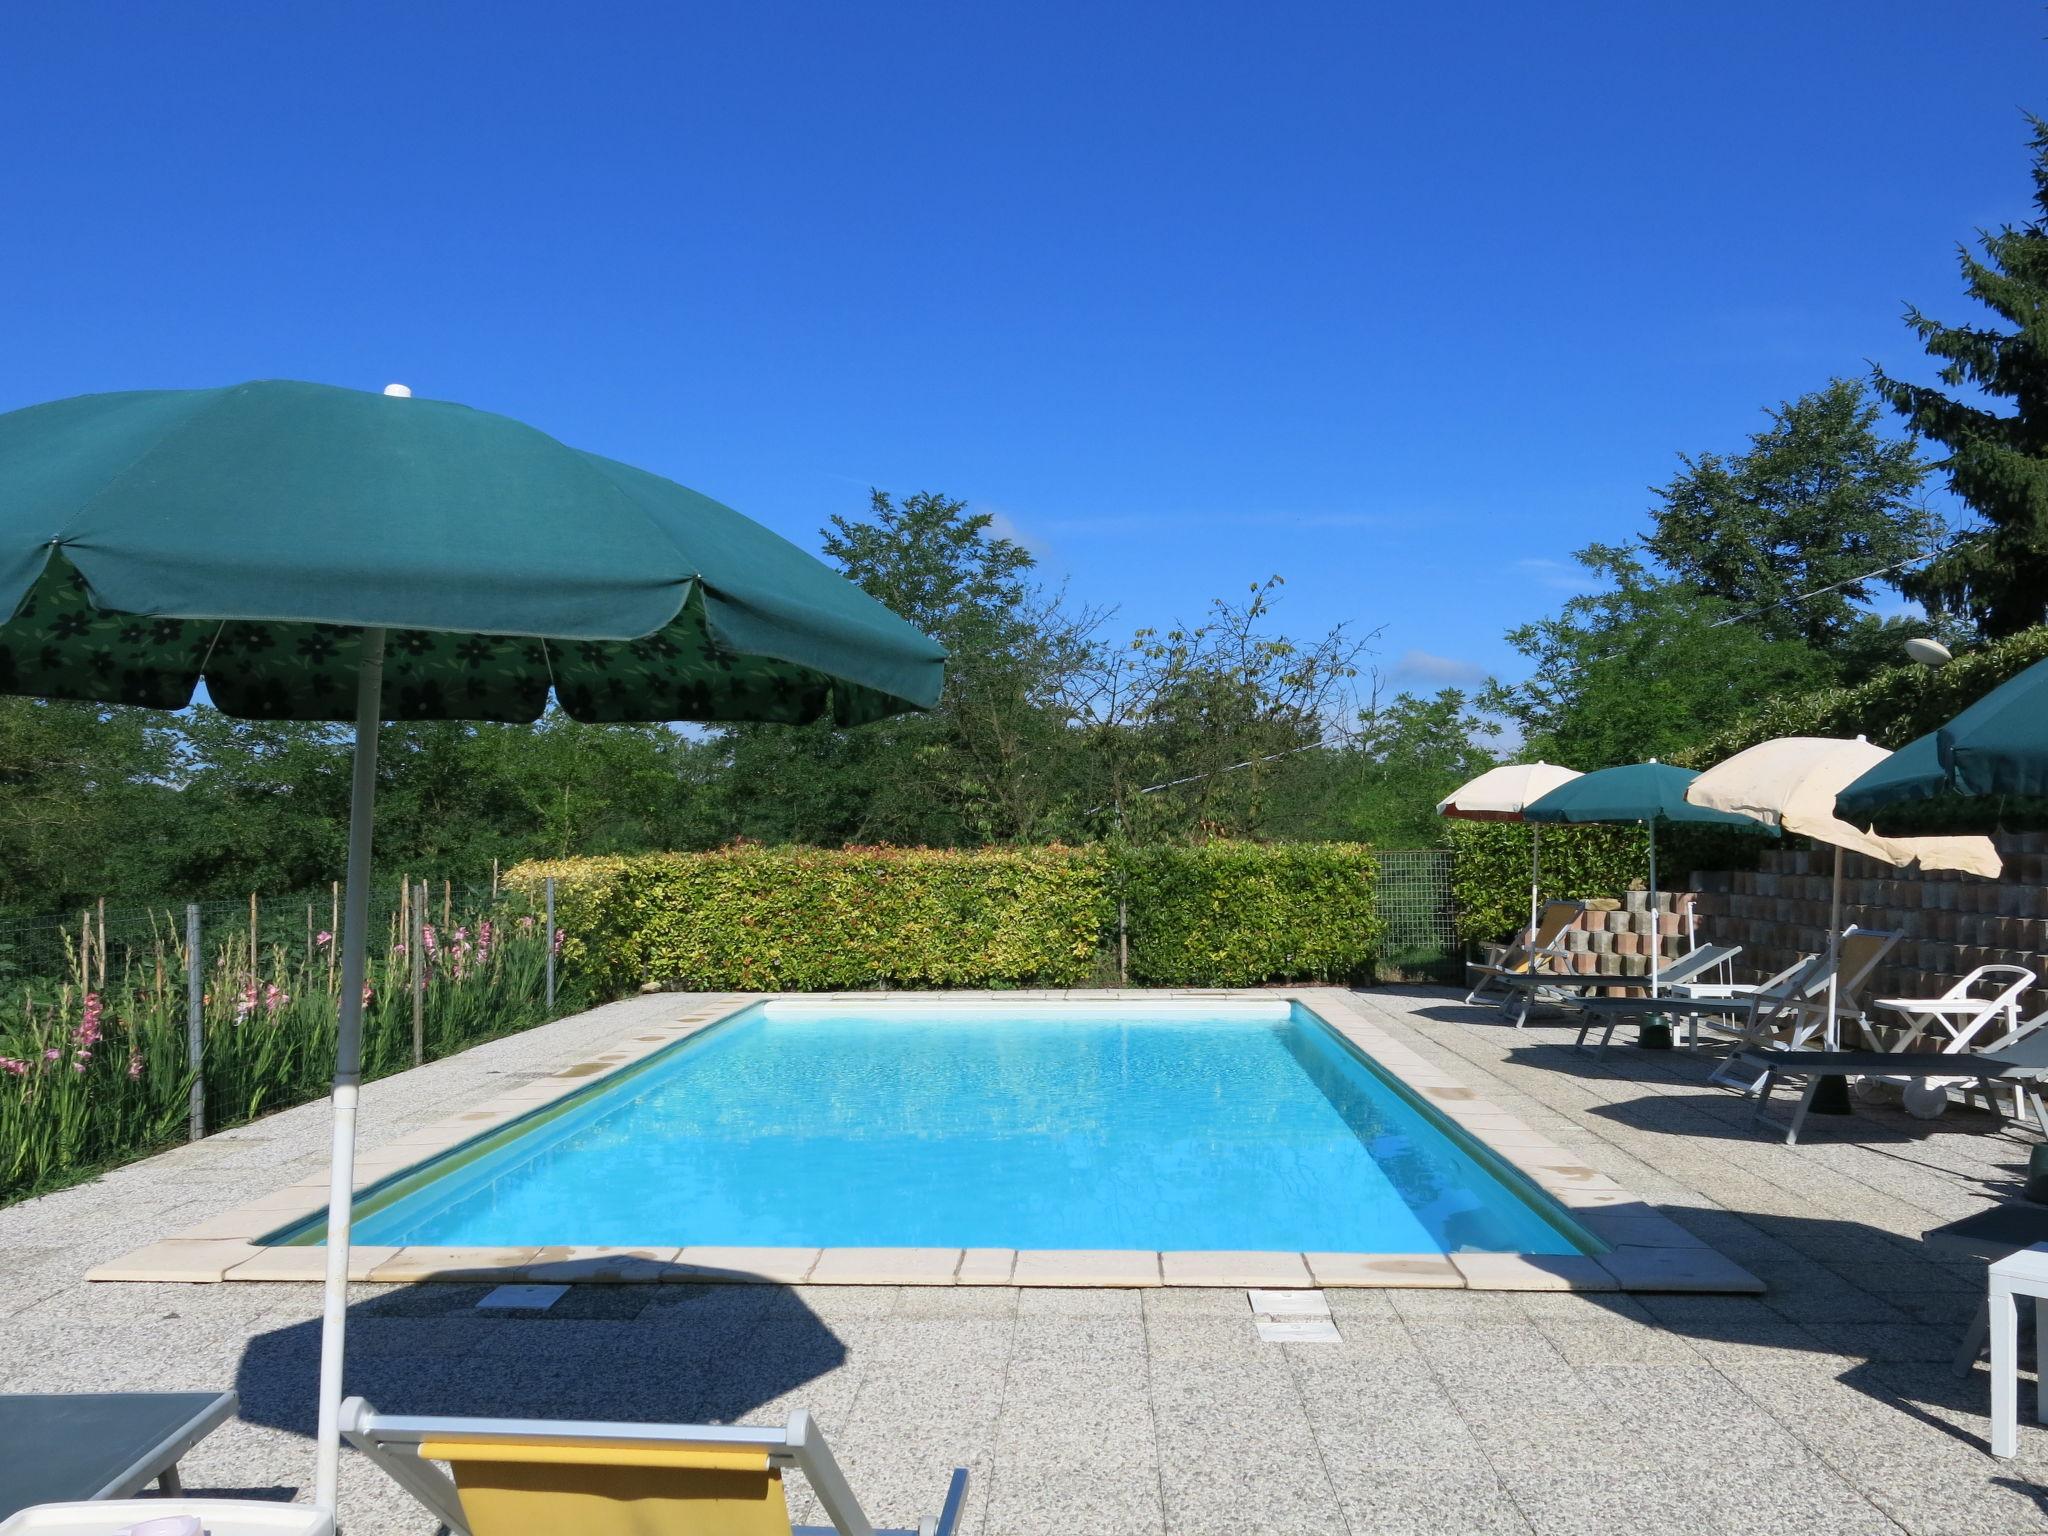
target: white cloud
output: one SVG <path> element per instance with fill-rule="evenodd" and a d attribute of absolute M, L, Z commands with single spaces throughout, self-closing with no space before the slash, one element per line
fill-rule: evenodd
<path fill-rule="evenodd" d="M 1021 546 L 1035 558 L 1042 561 L 1048 553 L 1049 546 L 1043 538 L 1025 530 L 1009 512 L 994 505 L 981 502 L 970 502 L 968 511 L 977 515 L 986 515 L 991 519 L 988 530 L 991 535 L 1009 540 Z"/>
<path fill-rule="evenodd" d="M 1576 593 L 1596 591 L 1600 585 L 1585 568 L 1576 563 L 1544 558 L 1525 558 L 1514 561 L 1514 568 L 1525 573 L 1528 579 L 1538 585 L 1553 590 Z"/>
<path fill-rule="evenodd" d="M 1412 648 L 1403 653 L 1390 672 L 1390 679 L 1397 687 L 1409 684 L 1426 685 L 1439 688 L 1476 685 L 1488 677 L 1488 669 L 1474 662 L 1439 655 Z"/>

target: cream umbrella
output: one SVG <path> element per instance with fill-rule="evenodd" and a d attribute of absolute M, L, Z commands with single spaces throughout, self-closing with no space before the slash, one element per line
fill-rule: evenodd
<path fill-rule="evenodd" d="M 1830 959 L 1835 959 L 1839 948 L 1843 850 L 1856 851 L 1898 867 L 1958 871 L 1996 879 L 2003 864 L 1990 839 L 1980 836 L 1883 837 L 1837 818 L 1834 803 L 1842 790 L 1892 754 L 1859 736 L 1853 740 L 1816 737 L 1789 737 L 1770 740 L 1740 752 L 1701 774 L 1687 789 L 1687 799 L 1704 807 L 1738 812 L 1830 845 L 1835 849 L 1830 915 Z M 1827 1035 L 1830 1049 L 1838 1045 L 1835 1011 L 1839 981 L 1831 966 L 1829 977 Z"/>
<path fill-rule="evenodd" d="M 1500 765 L 1475 778 L 1436 804 L 1437 815 L 1461 819 L 1521 822 L 1526 807 L 1566 782 L 1581 777 L 1577 771 L 1556 765 L 1537 763 Z M 1532 823 L 1532 857 L 1528 932 L 1532 938 L 1536 930 L 1540 877 L 1540 823 Z"/>

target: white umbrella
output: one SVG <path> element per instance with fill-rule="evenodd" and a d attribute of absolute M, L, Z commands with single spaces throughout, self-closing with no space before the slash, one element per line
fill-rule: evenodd
<path fill-rule="evenodd" d="M 1740 752 L 1701 774 L 1687 789 L 1687 800 L 1704 807 L 1738 812 L 1834 847 L 1829 958 L 1836 959 L 1839 950 L 1843 849 L 1859 852 L 1895 866 L 1964 872 L 1996 879 L 2003 864 L 1990 839 L 1978 836 L 1883 837 L 1856 827 L 1834 815 L 1836 797 L 1845 787 L 1892 754 L 1862 738 L 1785 737 L 1771 740 Z M 1839 980 L 1831 965 L 1829 978 L 1827 1032 L 1830 1048 L 1838 1044 L 1835 1014 Z"/>
<path fill-rule="evenodd" d="M 1577 771 L 1541 762 L 1526 764 L 1506 764 L 1491 769 L 1464 785 L 1436 805 L 1437 815 L 1460 819 L 1504 821 L 1521 821 L 1527 806 L 1564 783 L 1581 776 Z M 1536 929 L 1540 878 L 1540 823 L 1531 823 L 1532 835 L 1529 929 L 1532 940 Z"/>

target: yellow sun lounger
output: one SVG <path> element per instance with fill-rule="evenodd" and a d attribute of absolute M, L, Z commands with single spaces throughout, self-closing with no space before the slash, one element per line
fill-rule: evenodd
<path fill-rule="evenodd" d="M 767 1428 L 391 1416 L 378 1413 L 359 1397 L 342 1404 L 342 1434 L 458 1536 L 529 1536 L 557 1532 L 586 1536 L 913 1536 L 908 1531 L 879 1531 L 867 1521 L 818 1430 L 800 1410 L 781 1429 Z M 832 1524 L 793 1528 L 781 1479 L 790 1465 L 802 1472 Z M 940 1514 L 922 1521 L 915 1536 L 953 1536 L 961 1516 L 968 1471 L 954 1469 Z"/>

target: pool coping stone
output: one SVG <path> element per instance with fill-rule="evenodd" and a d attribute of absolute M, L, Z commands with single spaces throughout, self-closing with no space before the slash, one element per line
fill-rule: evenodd
<path fill-rule="evenodd" d="M 1074 1250 L 698 1247 L 352 1248 L 349 1278 L 379 1282 L 622 1283 L 760 1283 L 857 1286 L 1190 1287 L 1456 1288 L 1477 1290 L 1762 1293 L 1763 1282 L 1609 1178 L 1457 1080 L 1390 1031 L 1348 991 L 1314 987 L 1271 989 L 1124 989 L 946 994 L 956 1000 L 1107 1002 L 1156 998 L 1298 1001 L 1440 1117 L 1547 1195 L 1606 1251 L 1574 1255 L 1092 1251 Z M 638 1023 L 608 1048 L 358 1153 L 355 1183 L 360 1192 L 594 1086 L 732 1015 L 763 1001 L 902 1001 L 901 992 L 768 993 L 697 1007 L 679 993 L 679 1013 L 661 1024 Z M 92 1282 L 319 1282 L 325 1275 L 325 1249 L 261 1244 L 252 1240 L 317 1215 L 325 1206 L 329 1182 L 323 1170 L 89 1271 Z"/>

